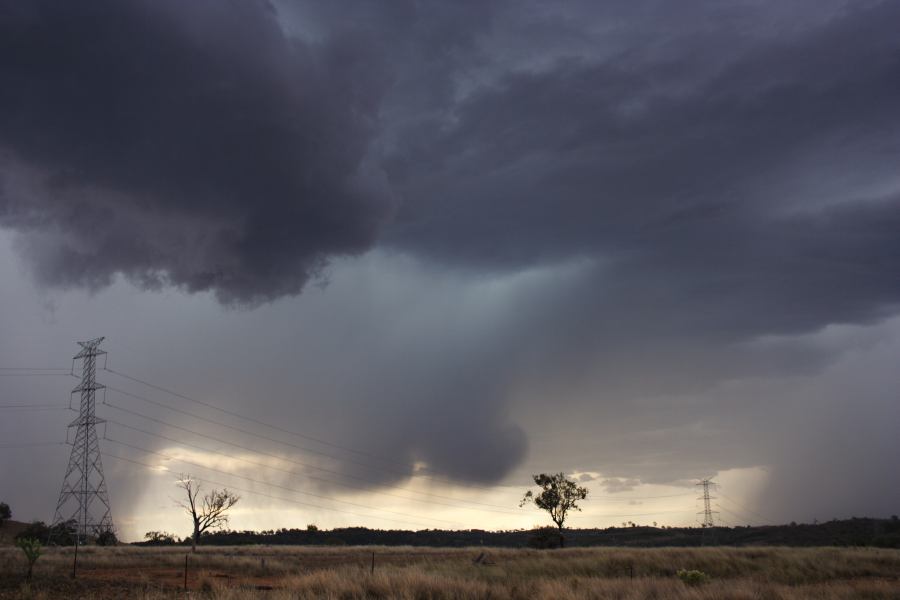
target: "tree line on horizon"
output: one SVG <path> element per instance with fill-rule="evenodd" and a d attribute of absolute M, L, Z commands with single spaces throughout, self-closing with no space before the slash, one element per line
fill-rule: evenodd
<path fill-rule="evenodd" d="M 617 545 L 654 546 L 737 545 L 758 544 L 866 546 L 900 547 L 900 519 L 895 515 L 888 519 L 854 519 L 809 525 L 714 527 L 714 535 L 709 535 L 709 528 L 692 527 L 642 526 L 629 522 L 618 528 L 566 530 L 565 523 L 571 511 L 581 511 L 580 502 L 588 498 L 589 490 L 561 473 L 537 474 L 532 477 L 538 491 L 526 490 L 519 507 L 533 505 L 548 514 L 555 527 L 540 527 L 529 530 L 488 531 L 476 529 L 456 531 L 436 530 L 382 530 L 359 527 L 340 528 L 325 531 L 312 524 L 303 529 L 285 529 L 262 531 L 235 531 L 224 529 L 229 523 L 228 511 L 240 501 L 240 497 L 227 489 L 213 489 L 204 494 L 202 485 L 189 475 L 181 474 L 175 484 L 184 492 L 185 500 L 175 502 L 190 517 L 193 534 L 184 538 L 164 531 L 149 531 L 138 545 L 190 545 L 194 552 L 200 543 L 215 545 L 270 544 L 281 545 L 298 544 L 355 545 L 474 546 L 481 545 L 542 548 L 565 548 L 568 535 L 577 546 Z M 58 545 L 75 544 L 77 525 L 74 521 L 47 526 L 43 521 L 35 521 L 16 535 L 16 539 L 35 539 Z M 113 545 L 118 543 L 114 530 L 98 532 L 89 541 L 98 545 Z M 0 527 L 11 518 L 11 508 L 0 501 Z"/>

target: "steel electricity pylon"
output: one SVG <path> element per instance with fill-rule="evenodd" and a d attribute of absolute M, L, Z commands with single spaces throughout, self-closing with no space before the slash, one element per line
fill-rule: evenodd
<path fill-rule="evenodd" d="M 718 512 L 711 509 L 711 500 L 715 499 L 710 494 L 710 488 L 716 485 L 710 478 L 705 478 L 695 485 L 702 487 L 702 495 L 699 499 L 703 500 L 704 506 L 704 510 L 699 513 L 703 515 L 703 520 L 701 525 L 703 529 L 701 540 L 701 545 L 708 545 L 715 544 L 715 528 L 714 515 Z"/>
<path fill-rule="evenodd" d="M 710 496 L 710 487 L 716 484 L 709 478 L 705 478 L 695 485 L 702 487 L 703 495 L 697 499 L 702 499 L 704 503 L 704 510 L 697 514 L 703 514 L 702 528 L 708 528 L 715 526 L 713 515 L 718 511 L 713 511 L 711 508 L 711 500 L 715 498 Z"/>
<path fill-rule="evenodd" d="M 98 348 L 104 338 L 100 338 L 78 343 L 83 349 L 73 358 L 83 360 L 81 383 L 71 392 L 80 394 L 79 416 L 68 426 L 75 429 L 75 435 L 53 522 L 54 526 L 71 522 L 77 523 L 76 535 L 83 544 L 88 538 L 113 529 L 109 498 L 102 466 L 96 424 L 106 422 L 95 416 L 95 402 L 96 390 L 106 387 L 96 382 L 97 357 L 107 353 Z"/>

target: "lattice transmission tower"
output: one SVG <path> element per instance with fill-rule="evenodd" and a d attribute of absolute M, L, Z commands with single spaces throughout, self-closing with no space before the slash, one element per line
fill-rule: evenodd
<path fill-rule="evenodd" d="M 709 478 L 705 478 L 695 485 L 702 487 L 703 495 L 697 499 L 702 499 L 704 503 L 704 510 L 697 514 L 703 514 L 702 528 L 710 528 L 715 526 L 714 517 L 712 516 L 718 512 L 711 509 L 711 500 L 715 498 L 710 495 L 710 487 L 714 487 L 716 484 Z"/>
<path fill-rule="evenodd" d="M 71 392 L 80 394 L 79 416 L 68 426 L 75 429 L 75 435 L 53 522 L 54 526 L 71 522 L 77 523 L 76 534 L 81 544 L 90 536 L 113 530 L 110 504 L 102 466 L 96 424 L 106 422 L 95 416 L 95 402 L 96 390 L 106 387 L 96 382 L 97 357 L 107 353 L 98 348 L 105 338 L 101 337 L 87 342 L 77 342 L 83 349 L 73 358 L 83 360 L 81 383 Z"/>

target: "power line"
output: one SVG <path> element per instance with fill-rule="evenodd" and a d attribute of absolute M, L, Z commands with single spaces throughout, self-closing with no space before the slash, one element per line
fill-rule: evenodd
<path fill-rule="evenodd" d="M 288 429 L 220 407 L 212 403 L 196 399 L 154 383 L 113 369 L 105 365 L 104 370 L 123 378 L 173 396 L 217 411 L 230 416 L 241 419 L 284 433 L 356 454 L 399 465 L 414 470 L 413 465 L 390 459 Z M 174 407 L 108 386 L 109 389 L 207 422 L 270 441 L 290 446 L 299 450 L 312 453 L 366 467 L 382 470 L 386 469 L 367 464 L 306 447 L 296 445 L 209 419 Z M 459 482 L 419 473 L 391 469 L 390 472 L 399 473 L 405 476 L 426 478 L 459 486 L 463 486 L 490 491 L 492 488 L 464 482 Z M 680 497 L 691 495 L 690 491 L 682 494 L 636 497 L 592 496 L 625 501 L 635 499 L 646 499 Z"/>
<path fill-rule="evenodd" d="M 170 395 L 217 411 L 230 416 L 241 419 L 281 432 L 348 452 L 404 467 L 404 469 L 415 470 L 415 465 L 382 457 L 372 453 L 356 449 L 285 428 L 223 408 L 209 402 L 198 400 L 156 384 L 109 368 L 104 366 L 104 370 L 118 376 Z M 450 480 L 442 480 L 451 484 L 484 489 L 490 489 L 483 486 Z M 437 480 L 443 479 L 434 476 L 416 475 L 422 477 L 427 477 Z"/>
<path fill-rule="evenodd" d="M 742 521 L 746 521 L 745 520 L 749 523 L 749 519 L 745 519 L 745 516 L 736 513 L 717 503 L 716 502 L 716 506 L 731 515 Z"/>
<path fill-rule="evenodd" d="M 21 443 L 0 443 L 0 448 L 7 449 L 20 448 L 35 447 L 58 446 L 65 445 L 69 445 L 65 442 L 25 442 Z"/>
<path fill-rule="evenodd" d="M 68 367 L 62 368 L 40 367 L 0 367 L 0 371 L 64 371 L 69 372 L 72 370 Z"/>
<path fill-rule="evenodd" d="M 149 450 L 130 444 L 105 437 L 104 439 L 113 443 L 134 449 L 147 454 L 158 455 L 168 459 L 173 460 L 208 470 L 224 474 L 228 476 L 241 478 L 251 482 L 301 494 L 310 495 L 336 502 L 369 508 L 358 504 L 340 500 L 326 496 L 314 494 L 254 479 L 249 477 L 238 475 L 168 455 L 164 453 Z M 293 502 L 322 509 L 345 513 L 365 518 L 373 518 L 373 515 L 366 515 L 318 505 L 314 505 L 286 498 L 281 498 L 250 490 L 243 490 L 227 484 L 196 478 L 211 484 L 226 486 L 239 491 L 244 491 L 280 500 Z M 575 518 L 587 517 L 596 518 L 613 518 L 643 516 L 654 516 L 662 514 L 686 514 L 692 510 L 670 510 L 645 513 L 582 515 L 571 515 Z M 139 464 L 151 469 L 157 466 L 106 453 L 107 456 Z M 461 523 L 428 517 L 420 517 L 425 519 L 442 521 L 457 525 Z M 368 509 L 395 514 L 404 514 L 382 509 Z M 375 517 L 396 522 L 404 522 L 375 515 Z"/>
<path fill-rule="evenodd" d="M 174 429 L 263 456 L 291 463 L 304 467 L 367 483 L 373 483 L 370 479 L 343 473 L 334 470 L 275 454 L 259 450 L 182 426 L 173 424 L 112 403 L 107 400 L 102 404 L 116 410 Z M 428 501 L 383 491 L 373 491 L 372 493 L 420 502 L 426 502 L 442 506 L 486 511 L 512 515 L 518 512 L 499 505 L 455 498 L 448 496 L 414 490 L 403 490 L 409 493 L 459 503 L 473 504 L 478 506 L 449 505 L 443 502 Z M 228 453 L 213 450 L 154 432 L 145 430 L 110 419 L 106 419 L 110 423 L 148 435 L 208 452 L 212 452 L 238 460 L 245 460 Z M 308 474 L 302 474 L 308 478 L 353 488 L 369 491 L 371 486 L 354 485 Z M 282 469 L 261 463 L 249 461 L 261 466 L 297 475 L 296 471 Z M 692 493 L 680 494 L 643 497 L 646 498 L 660 498 L 683 497 Z M 638 498 L 629 497 L 616 500 L 633 500 Z"/>
<path fill-rule="evenodd" d="M 61 406 L 57 403 L 49 404 L 51 403 L 22 403 L 20 404 L 0 404 L 0 409 L 13 408 L 57 408 L 68 409 L 68 406 Z"/>
<path fill-rule="evenodd" d="M 212 485 L 226 487 L 233 490 L 308 507 L 345 514 L 367 519 L 373 518 L 373 515 L 367 515 L 341 509 L 309 503 L 294 499 L 281 497 L 251 489 L 236 487 L 232 485 L 205 478 L 198 477 L 191 475 L 192 479 Z M 159 467 L 143 462 L 113 454 L 105 453 L 105 456 L 145 467 L 154 470 Z M 387 521 L 401 523 L 408 525 L 411 523 L 422 525 L 413 521 L 401 521 L 384 517 L 379 517 L 374 517 Z"/>
<path fill-rule="evenodd" d="M 57 406 L 49 407 L 20 407 L 0 406 L 0 410 L 8 410 L 8 412 L 42 412 L 58 410 L 67 411 L 71 409 L 68 407 L 61 407 Z"/>
<path fill-rule="evenodd" d="M 306 495 L 338 503 L 395 515 L 408 516 L 404 513 L 384 509 L 370 509 L 368 506 L 312 492 L 308 492 L 260 480 L 214 468 L 181 458 L 169 455 L 165 453 L 151 450 L 107 437 L 103 438 L 113 443 L 133 449 L 144 453 L 158 456 L 211 471 L 217 472 L 231 477 L 235 477 L 259 484 L 281 489 L 295 493 Z M 432 517 L 421 517 L 422 519 L 459 525 L 461 523 Z"/>
<path fill-rule="evenodd" d="M 271 429 L 379 460 L 410 466 L 405 464 L 362 451 L 286 429 L 275 425 L 222 408 L 208 402 L 200 401 L 158 385 L 103 366 L 106 371 L 148 387 L 212 409 L 228 415 L 255 423 Z M 110 386 L 110 390 L 215 425 L 304 451 L 366 467 L 382 470 L 386 469 L 340 457 L 313 449 L 296 445 L 201 416 L 158 401 Z M 255 450 L 188 429 L 170 424 L 112 404 L 108 402 L 103 402 L 109 406 L 161 424 L 170 427 L 183 430 L 221 443 L 225 443 L 255 453 L 293 462 L 302 466 L 332 473 L 340 476 L 364 481 L 368 480 L 306 463 Z M 411 490 L 406 490 L 411 493 L 499 509 L 506 514 L 514 514 L 500 506 L 474 501 L 461 500 L 446 496 Z M 625 501 L 662 498 L 682 497 L 691 494 L 687 493 L 637 497 L 603 496 L 593 496 L 618 501 Z M 442 479 L 426 475 L 389 470 L 393 472 L 398 472 L 406 476 L 421 477 L 440 481 Z M 443 480 L 454 485 L 463 485 L 487 490 L 491 488 L 447 480 Z M 154 435 L 179 443 L 184 442 L 142 430 L 137 430 L 150 435 Z M 383 495 L 389 495 L 408 500 L 423 501 L 380 491 Z M 23 368 L 7 367 L 8 370 L 14 369 L 43 370 L 43 368 L 21 367 Z M 352 487 L 348 484 L 323 478 L 317 479 Z M 659 513 L 642 513 L 628 516 L 640 516 Z M 115 424 L 132 429 L 137 429 L 121 423 Z M 61 368 L 46 368 L 56 370 L 68 370 Z M 459 507 L 473 509 L 474 507 Z M 311 476 L 307 476 L 314 479 L 318 478 Z M 70 373 L 57 373 L 65 375 Z"/>
<path fill-rule="evenodd" d="M 654 516 L 662 514 L 685 514 L 692 513 L 693 509 L 688 509 L 686 510 L 675 510 L 659 511 L 647 513 L 619 514 L 578 514 L 569 516 L 570 519 L 591 518 L 614 518 L 625 517 L 648 516 Z"/>
<path fill-rule="evenodd" d="M 131 426 L 111 419 L 106 419 L 109 423 L 141 433 L 163 439 L 178 444 L 206 452 L 213 453 L 250 464 L 294 475 L 301 475 L 309 479 L 335 484 L 356 489 L 360 489 L 376 495 L 388 496 L 409 501 L 419 502 L 452 508 L 495 512 L 505 514 L 519 514 L 512 510 L 495 510 L 471 506 L 463 506 L 428 500 L 415 498 L 385 491 L 372 491 L 369 486 L 355 485 L 303 473 L 290 469 L 286 469 L 260 462 L 247 459 L 229 453 L 203 447 L 170 437 Z M 274 454 L 259 451 L 197 432 L 190 432 L 202 437 L 206 437 L 215 441 L 233 446 L 253 453 L 310 468 L 320 468 L 315 466 L 293 460 Z M 132 412 L 117 407 L 109 403 L 105 405 L 127 412 Z M 457 502 L 460 500 L 448 497 L 437 496 Z M 431 496 L 431 494 L 406 490 L 413 493 L 420 493 Z M 485 505 L 502 509 L 503 507 L 492 505 Z M 165 425 L 180 429 L 185 429 L 167 424 Z M 331 470 L 327 471 L 341 475 L 343 475 Z"/>
<path fill-rule="evenodd" d="M 368 468 L 396 473 L 396 470 L 382 468 L 337 456 L 318 450 L 302 446 L 267 436 L 262 434 L 208 418 L 164 403 L 111 386 L 106 387 L 111 391 L 116 392 L 186 416 L 237 432 L 287 446 L 302 451 L 336 460 L 340 460 Z M 402 474 L 409 476 L 409 473 L 402 472 Z"/>
<path fill-rule="evenodd" d="M 4 372 L 0 373 L 0 377 L 32 377 L 55 376 L 69 376 L 70 372 L 68 370 L 65 372 L 20 372 L 22 373 Z"/>
<path fill-rule="evenodd" d="M 106 401 L 104 405 L 112 408 L 173 429 L 179 430 L 220 443 L 226 444 L 245 451 L 292 463 L 304 467 L 371 484 L 373 480 L 362 477 L 344 473 L 276 454 L 254 449 L 237 443 L 199 432 L 195 430 L 163 421 L 126 408 L 120 407 L 110 402 Z M 499 505 L 469 500 L 462 500 L 448 496 L 414 490 L 405 490 L 409 493 L 456 502 L 463 502 L 484 507 L 503 510 L 508 514 L 516 514 L 518 513 Z M 192 445 L 182 441 L 156 433 L 144 430 L 112 420 L 107 421 L 148 435 L 187 445 Z M 370 486 L 357 486 L 324 478 L 306 475 L 308 477 L 331 483 L 368 490 Z M 388 493 L 402 499 L 415 500 L 411 498 Z M 205 451 L 218 452 L 204 448 L 199 448 Z M 388 492 L 374 492 L 386 494 Z M 475 507 L 462 507 L 466 508 L 477 508 Z M 439 503 L 445 506 L 449 505 Z"/>
<path fill-rule="evenodd" d="M 287 446 L 305 452 L 322 456 L 328 458 L 353 464 L 369 469 L 377 470 L 389 473 L 399 474 L 405 477 L 417 477 L 453 485 L 469 487 L 489 491 L 493 488 L 460 482 L 456 482 L 433 476 L 373 465 L 344 457 L 339 457 L 332 454 L 268 436 L 206 417 L 136 394 L 111 386 L 107 386 L 108 390 L 187 416 L 221 427 L 237 432 Z"/>
<path fill-rule="evenodd" d="M 205 401 L 198 400 L 149 382 L 114 370 L 107 367 L 105 370 L 124 378 L 151 388 L 223 413 L 233 417 L 242 419 L 274 430 L 325 445 L 371 458 L 393 463 L 397 462 L 371 453 L 355 449 L 278 426 L 226 409 Z M 410 466 L 405 463 L 398 463 L 404 466 Z"/>
<path fill-rule="evenodd" d="M 173 424 L 115 404 L 105 399 L 103 404 L 112 408 L 170 428 L 179 430 L 220 443 L 224 443 L 243 450 L 286 461 L 305 467 L 347 478 L 369 483 L 371 479 L 343 473 L 327 468 L 254 449 L 243 445 L 182 426 Z M 333 455 L 280 440 L 217 421 L 111 386 L 107 386 L 108 390 L 152 404 L 209 423 L 272 442 L 285 445 L 300 450 L 339 460 L 348 460 Z M 405 490 L 410 493 L 429 497 L 482 506 L 488 509 L 498 509 L 508 514 L 515 514 L 503 506 L 471 500 L 462 500 L 444 495 L 414 490 Z M 630 496 L 626 497 L 598 496 L 594 497 L 611 498 L 617 501 L 625 501 L 680 497 L 691 495 L 690 491 L 685 493 L 650 496 Z M 367 468 L 384 469 L 356 461 L 348 461 Z M 349 484 L 324 478 L 317 479 L 351 487 Z M 147 434 L 162 437 L 155 433 L 142 431 Z M 179 444 L 184 442 L 166 438 Z M 119 423 L 120 425 L 134 429 L 133 427 Z"/>
<path fill-rule="evenodd" d="M 242 420 L 248 421 L 267 428 L 365 457 L 414 469 L 412 465 L 294 431 L 193 398 L 153 383 L 103 366 L 104 370 L 131 381 Z M 206 418 L 148 398 L 110 387 L 114 391 L 218 426 L 308 452 L 370 468 L 388 470 L 297 445 Z M 288 461 L 304 467 L 331 473 L 343 477 L 367 481 L 362 478 L 256 450 L 155 419 L 110 403 L 105 403 L 109 406 L 164 425 L 258 454 Z M 69 368 L 55 367 L 0 367 L 0 377 L 31 377 L 73 375 Z M 479 505 L 486 508 L 462 506 L 457 507 L 444 503 L 413 498 L 385 492 L 374 493 L 417 502 L 425 502 L 441 506 L 479 510 L 501 509 L 493 511 L 514 514 L 501 506 L 473 501 L 461 500 L 446 496 L 411 490 L 405 490 L 411 493 Z M 116 425 L 231 458 L 292 474 L 296 472 L 233 456 L 227 453 L 211 450 L 113 421 Z M 25 411 L 69 410 L 69 407 L 45 404 L 0 404 L 0 409 L 16 412 Z M 705 480 L 698 484 L 704 487 L 703 527 L 714 527 L 708 486 L 712 482 Z M 411 477 L 419 477 L 488 490 L 492 488 L 448 480 L 413 472 L 390 470 Z M 691 493 L 636 497 L 598 496 L 593 497 L 625 501 L 629 500 L 682 497 Z M 0 444 L 0 448 L 15 448 L 60 445 L 65 442 L 50 442 L 46 443 Z M 659 511 L 661 512 L 611 515 L 594 515 L 605 518 L 636 516 L 650 516 L 684 511 Z M 721 494 L 723 498 L 770 524 L 770 520 L 748 509 L 736 501 Z M 305 475 L 310 478 L 349 487 L 366 488 L 315 476 Z M 717 503 L 716 506 L 735 516 L 739 515 Z M 332 501 L 341 501 L 323 496 L 319 496 Z M 577 519 L 588 515 L 572 515 Z M 263 482 L 256 482 L 266 485 L 274 485 Z M 307 493 L 294 490 L 290 490 L 299 493 Z M 209 468 L 197 464 L 201 468 Z M 228 475 L 235 475 L 220 471 Z M 253 481 L 249 478 L 238 476 Z"/>
<path fill-rule="evenodd" d="M 686 492 L 684 493 L 666 495 L 646 496 L 633 496 L 623 497 L 611 495 L 597 495 L 591 494 L 591 498 L 595 498 L 612 499 L 624 501 L 629 500 L 636 500 L 659 499 L 692 496 L 694 492 Z"/>
<path fill-rule="evenodd" d="M 765 523 L 771 525 L 776 525 L 775 522 L 749 509 L 745 506 L 741 504 L 719 491 L 720 496 L 724 499 L 738 507 L 748 514 L 755 516 L 760 519 Z"/>
<path fill-rule="evenodd" d="M 724 518 L 720 514 L 719 518 L 719 522 L 725 526 L 734 528 L 735 527 L 739 527 L 740 525 L 739 521 L 735 521 L 733 522 L 729 519 Z M 716 504 L 719 508 L 723 508 L 717 504 Z M 734 513 L 729 513 L 732 514 Z"/>

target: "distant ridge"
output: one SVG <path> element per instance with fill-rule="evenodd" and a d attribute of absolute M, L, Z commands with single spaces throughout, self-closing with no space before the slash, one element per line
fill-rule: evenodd
<path fill-rule="evenodd" d="M 16 535 L 28 527 L 28 523 L 25 523 L 13 520 L 9 520 L 4 522 L 2 526 L 0 526 L 0 546 L 9 546 L 14 544 L 14 539 Z"/>
<path fill-rule="evenodd" d="M 701 528 L 636 526 L 601 529 L 571 529 L 565 531 L 566 547 L 607 546 L 632 547 L 669 547 L 711 545 L 744 546 L 869 546 L 900 548 L 900 520 L 894 517 L 886 519 L 855 518 L 812 524 L 799 524 Z M 559 542 L 555 529 L 496 531 L 468 530 L 457 531 L 437 530 L 378 530 L 358 527 L 328 530 L 282 529 L 275 531 L 221 531 L 203 536 L 203 545 L 234 545 L 257 544 L 282 545 L 363 545 L 461 547 L 483 546 L 490 547 L 550 547 Z"/>

